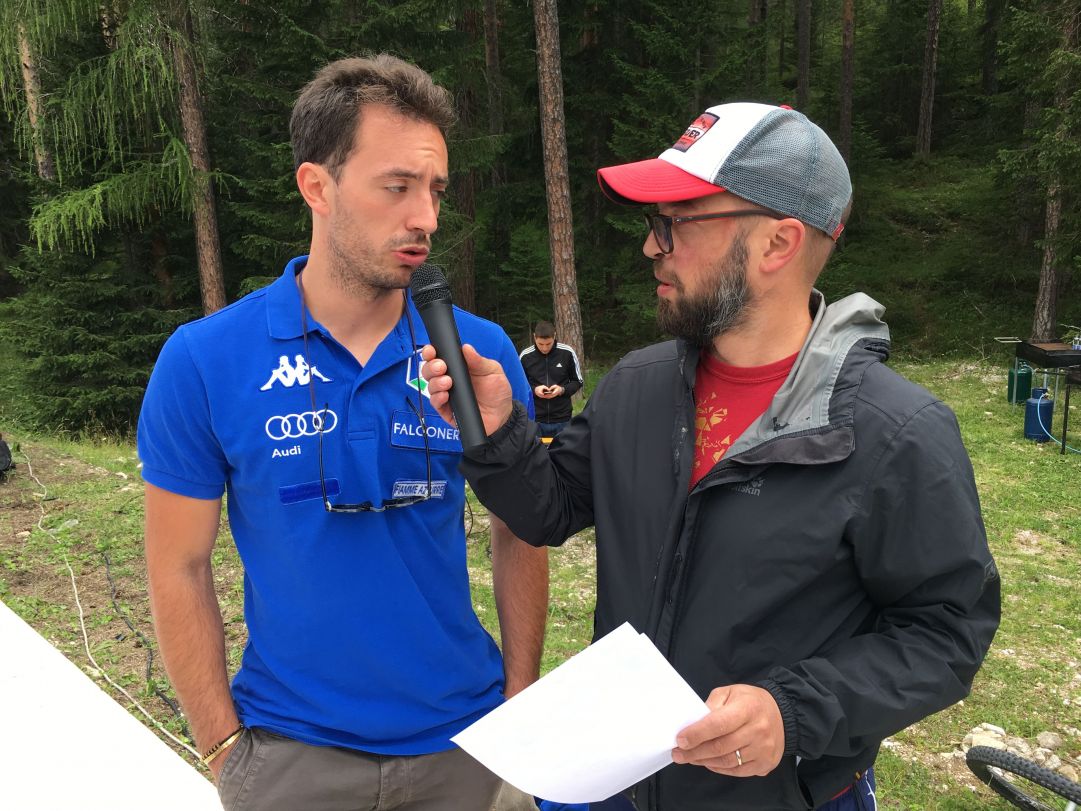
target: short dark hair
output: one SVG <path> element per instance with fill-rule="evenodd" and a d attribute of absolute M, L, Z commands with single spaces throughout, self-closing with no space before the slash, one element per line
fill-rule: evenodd
<path fill-rule="evenodd" d="M 415 65 L 385 53 L 379 55 L 339 59 L 324 66 L 304 88 L 295 102 L 290 121 L 290 131 L 295 170 L 305 161 L 323 165 L 335 179 L 354 148 L 363 107 L 367 105 L 382 105 L 400 114 L 435 125 L 445 137 L 456 119 L 450 92 L 435 83 L 430 75 Z"/>
<path fill-rule="evenodd" d="M 555 335 L 555 327 L 550 321 L 538 321 L 533 331 L 534 337 L 541 338 L 553 338 Z"/>

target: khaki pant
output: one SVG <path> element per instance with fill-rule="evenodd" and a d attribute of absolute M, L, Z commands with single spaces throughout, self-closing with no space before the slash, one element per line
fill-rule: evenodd
<path fill-rule="evenodd" d="M 260 729 L 248 729 L 229 752 L 217 786 L 225 811 L 490 811 L 527 811 L 532 800 L 508 786 L 504 797 L 499 797 L 503 782 L 460 749 L 420 756 L 380 756 L 342 748 L 313 746 Z"/>
<path fill-rule="evenodd" d="M 504 781 L 490 811 L 537 811 L 537 806 L 532 797 Z"/>

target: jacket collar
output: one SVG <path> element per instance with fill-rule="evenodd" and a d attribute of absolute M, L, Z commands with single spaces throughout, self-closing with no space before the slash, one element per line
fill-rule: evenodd
<path fill-rule="evenodd" d="M 852 416 L 859 379 L 869 364 L 886 360 L 889 353 L 889 330 L 882 318 L 885 307 L 860 292 L 827 306 L 823 294 L 812 289 L 810 304 L 813 315 L 812 326 L 788 376 L 764 413 L 733 444 L 724 458 L 750 464 L 776 462 L 819 463 L 846 458 L 853 448 Z M 680 341 L 679 355 L 684 381 L 693 389 L 700 350 Z"/>

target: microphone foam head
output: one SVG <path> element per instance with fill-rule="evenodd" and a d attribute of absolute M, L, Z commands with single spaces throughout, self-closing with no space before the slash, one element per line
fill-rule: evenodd
<path fill-rule="evenodd" d="M 412 275 L 410 287 L 414 303 L 418 308 L 436 301 L 451 299 L 451 293 L 447 279 L 443 271 L 439 266 L 426 262 L 417 267 Z"/>

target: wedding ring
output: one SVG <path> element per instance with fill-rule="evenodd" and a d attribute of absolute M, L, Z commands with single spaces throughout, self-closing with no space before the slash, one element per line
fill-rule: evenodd
<path fill-rule="evenodd" d="M 735 754 L 737 761 L 738 766 L 743 766 L 743 761 L 740 750 L 738 748 L 735 750 Z"/>

